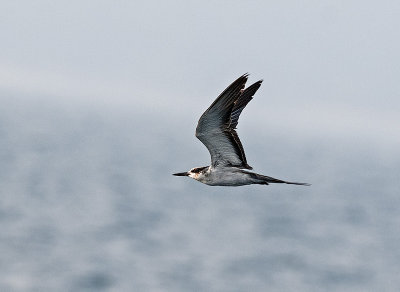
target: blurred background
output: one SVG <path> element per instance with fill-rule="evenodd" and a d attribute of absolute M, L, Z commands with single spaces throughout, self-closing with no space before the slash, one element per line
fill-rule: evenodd
<path fill-rule="evenodd" d="M 398 29 L 400 25 L 400 5 L 398 1 L 303 1 L 2 1 L 0 12 L 0 225 L 0 291 L 400 291 L 400 132 L 400 65 Z M 263 85 L 244 112 L 238 128 L 249 162 L 256 172 L 282 179 L 312 183 L 311 187 L 284 185 L 228 187 L 210 187 L 186 178 L 172 177 L 172 173 L 209 164 L 210 158 L 206 148 L 194 136 L 195 124 L 202 113 L 225 87 L 245 72 L 251 73 L 249 83 L 264 79 Z"/>

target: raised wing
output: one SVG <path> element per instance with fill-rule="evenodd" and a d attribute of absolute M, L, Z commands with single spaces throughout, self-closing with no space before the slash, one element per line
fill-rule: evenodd
<path fill-rule="evenodd" d="M 231 114 L 231 122 L 230 127 L 235 129 L 236 128 L 238 123 L 239 117 L 242 111 L 246 106 L 253 98 L 253 97 L 256 92 L 260 87 L 262 82 L 262 80 L 260 80 L 250 86 L 244 90 L 242 94 L 239 97 L 237 101 L 235 101 Z"/>
<path fill-rule="evenodd" d="M 245 153 L 242 145 L 235 129 L 241 112 L 251 99 L 260 86 L 262 81 L 257 82 L 243 91 L 248 75 L 246 74 L 240 77 L 224 90 L 204 113 L 199 120 L 196 130 L 196 136 L 209 150 L 211 157 L 211 163 L 213 167 L 220 166 L 233 166 L 241 168 L 252 169 L 247 163 Z"/>

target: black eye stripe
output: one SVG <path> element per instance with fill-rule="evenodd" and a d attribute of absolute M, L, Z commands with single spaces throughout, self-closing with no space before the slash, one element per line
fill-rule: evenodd
<path fill-rule="evenodd" d="M 198 167 L 200 168 L 195 168 L 190 171 L 193 173 L 198 173 L 207 168 L 208 167 Z"/>

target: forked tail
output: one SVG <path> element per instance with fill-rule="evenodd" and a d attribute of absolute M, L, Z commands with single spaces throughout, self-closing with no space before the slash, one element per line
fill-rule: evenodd
<path fill-rule="evenodd" d="M 251 173 L 249 172 L 247 173 L 251 174 L 252 178 L 255 179 L 255 183 L 259 184 L 263 184 L 267 185 L 270 183 L 282 183 L 286 184 L 299 185 L 309 186 L 312 184 L 306 183 L 294 182 L 290 182 L 282 180 L 267 176 L 255 173 Z"/>

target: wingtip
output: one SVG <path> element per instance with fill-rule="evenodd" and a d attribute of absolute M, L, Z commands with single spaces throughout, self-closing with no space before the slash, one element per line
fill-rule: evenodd
<path fill-rule="evenodd" d="M 243 75 L 238 78 L 240 79 L 244 79 L 246 82 L 248 80 L 249 74 L 250 73 L 244 73 Z"/>
<path fill-rule="evenodd" d="M 238 78 L 243 78 L 247 80 L 250 74 L 247 72 L 245 73 L 241 76 Z M 253 84 L 257 84 L 261 85 L 264 80 L 262 79 L 259 80 Z"/>

